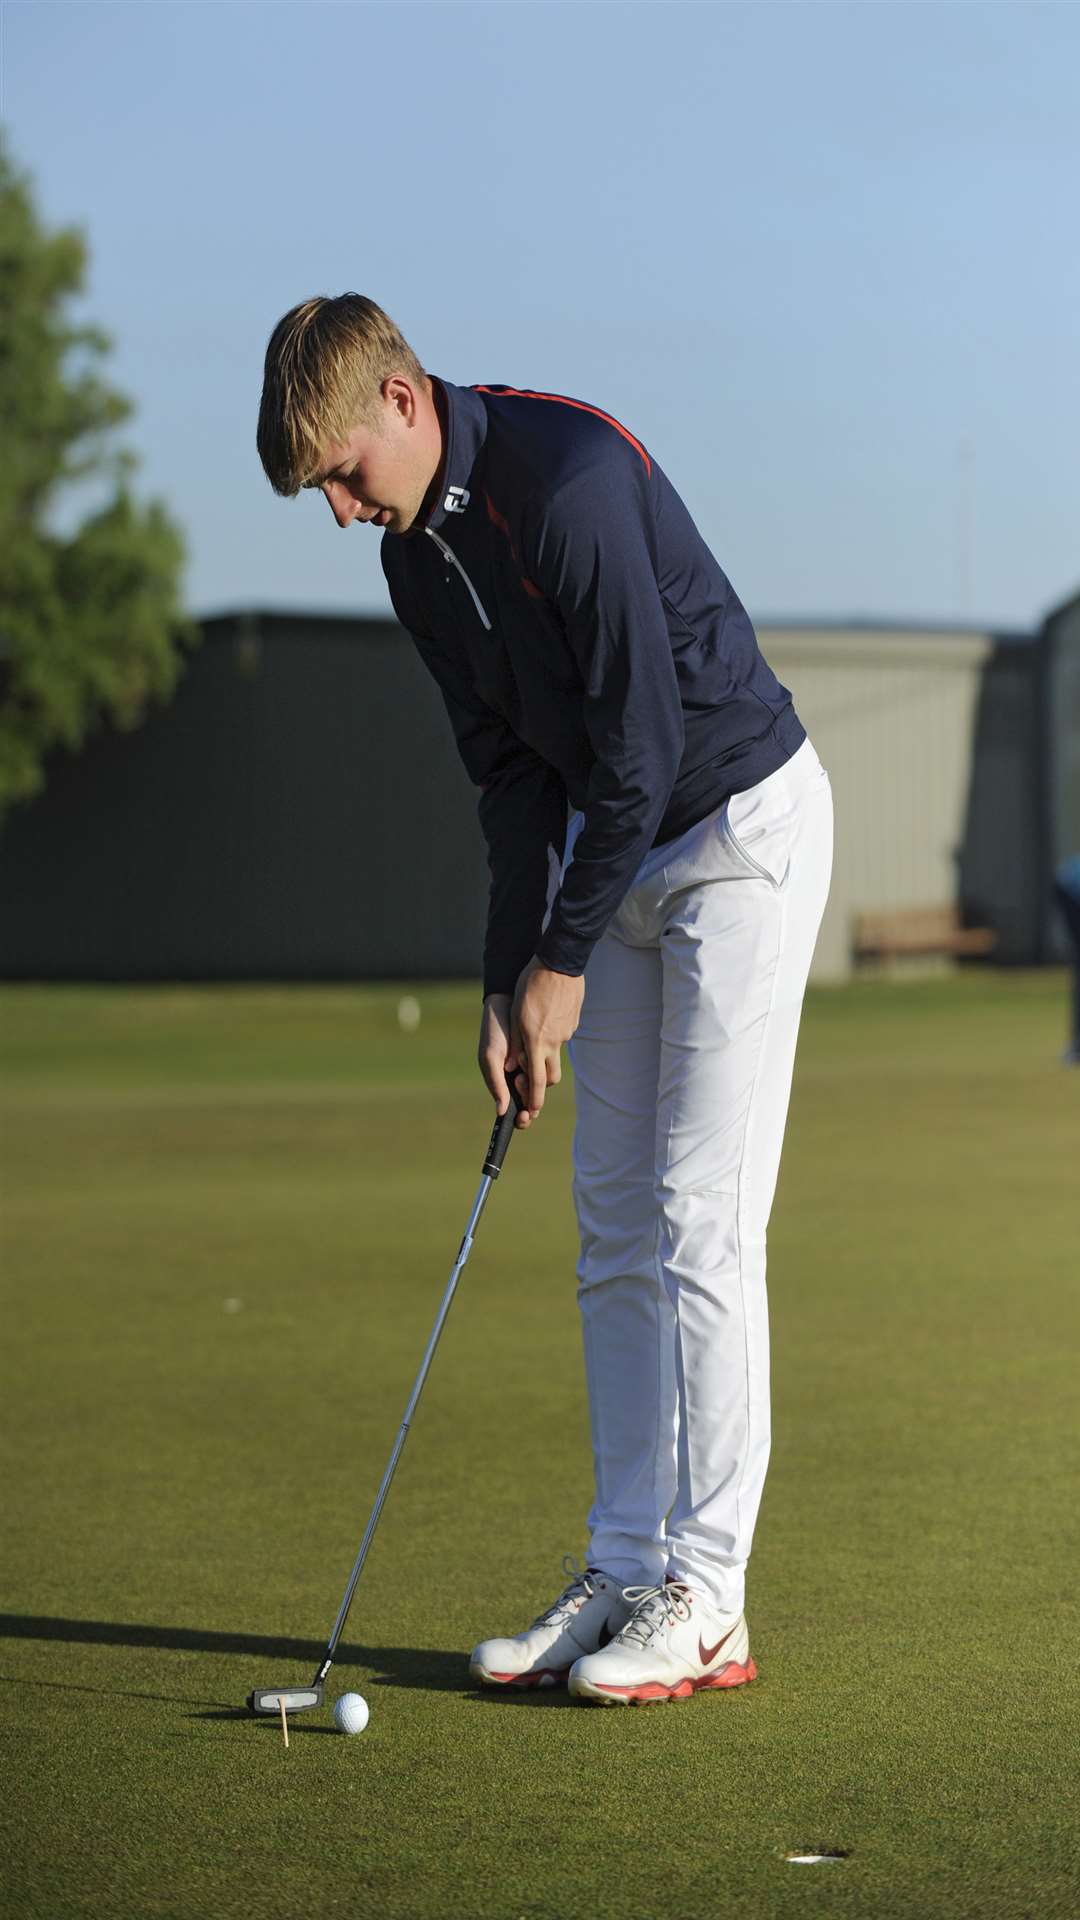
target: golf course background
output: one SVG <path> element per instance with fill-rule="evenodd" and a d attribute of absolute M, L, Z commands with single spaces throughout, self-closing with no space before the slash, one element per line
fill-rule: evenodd
<path fill-rule="evenodd" d="M 560 1588 L 562 1554 L 582 1552 L 591 1472 L 574 1291 L 569 1075 L 530 1134 L 516 1137 L 482 1224 L 358 1592 L 328 1693 L 358 1689 L 372 1706 L 368 1731 L 343 1739 L 326 1711 L 281 1726 L 242 1714 L 251 1686 L 308 1680 L 335 1614 L 475 1194 L 492 1116 L 474 1065 L 478 994 L 473 988 L 2 989 L 5 1522 L 1 1637 L 5 1916 L 386 1916 L 388 1920 L 622 1920 L 942 1915 L 1000 1920 L 1077 1914 L 1077 1343 L 1080 1266 L 1080 1074 L 1058 1064 L 1066 1027 L 1064 974 L 981 972 L 928 982 L 862 984 L 809 994 L 770 1246 L 776 1437 L 747 1600 L 758 1680 L 746 1689 L 641 1711 L 592 1711 L 556 1695 L 486 1696 L 468 1686 L 465 1655 L 480 1636 L 520 1629 Z M 844 1851 L 846 1858 L 806 1867 L 783 1857 L 800 1849 Z M 403 991 L 420 999 L 417 1031 L 398 1024 Z"/>

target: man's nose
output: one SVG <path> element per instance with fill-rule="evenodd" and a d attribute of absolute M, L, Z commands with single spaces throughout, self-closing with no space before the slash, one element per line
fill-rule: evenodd
<path fill-rule="evenodd" d="M 348 528 L 360 510 L 358 501 L 342 487 L 328 484 L 323 490 L 339 528 Z"/>

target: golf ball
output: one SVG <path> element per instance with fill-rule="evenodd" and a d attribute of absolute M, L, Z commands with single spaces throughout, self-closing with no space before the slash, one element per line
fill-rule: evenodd
<path fill-rule="evenodd" d="M 415 1032 L 419 1027 L 421 1020 L 421 1010 L 419 1002 L 414 996 L 406 995 L 399 1000 L 397 1008 L 397 1017 L 400 1028 L 405 1032 Z"/>
<path fill-rule="evenodd" d="M 354 1692 L 344 1694 L 337 1699 L 334 1709 L 334 1721 L 338 1730 L 346 1734 L 356 1734 L 362 1732 L 369 1722 L 369 1709 L 364 1697 Z"/>

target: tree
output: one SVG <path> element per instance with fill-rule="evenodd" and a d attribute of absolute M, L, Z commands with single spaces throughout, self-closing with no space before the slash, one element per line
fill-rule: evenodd
<path fill-rule="evenodd" d="M 141 723 L 151 700 L 167 701 L 183 669 L 182 647 L 196 643 L 198 631 L 180 612 L 183 539 L 159 501 L 138 507 L 129 489 L 135 456 L 114 444 L 115 429 L 133 412 L 129 400 L 104 384 L 97 370 L 111 343 L 98 327 L 71 325 L 66 304 L 83 288 L 86 242 L 75 228 L 46 233 L 38 220 L 28 179 L 16 173 L 0 136 L 0 819 L 12 803 L 29 799 L 45 785 L 47 753 L 59 744 L 74 750 L 105 720 L 126 731 Z M 72 538 L 51 533 L 48 520 L 66 486 L 88 479 L 104 483 L 108 504 L 86 517 Z"/>

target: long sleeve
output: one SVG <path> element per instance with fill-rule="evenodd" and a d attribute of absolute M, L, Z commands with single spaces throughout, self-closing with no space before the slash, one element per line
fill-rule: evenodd
<path fill-rule="evenodd" d="M 647 475 L 625 472 L 622 485 L 612 485 L 610 468 L 587 469 L 525 517 L 525 554 L 530 576 L 561 617 L 584 684 L 584 724 L 595 760 L 589 777 L 584 826 L 576 842 L 573 860 L 537 951 L 546 965 L 569 974 L 581 974 L 593 947 L 628 890 L 638 865 L 655 838 L 678 772 L 684 744 L 683 711 L 651 543 L 653 532 L 645 495 Z"/>
<path fill-rule="evenodd" d="M 479 790 L 478 813 L 487 848 L 490 883 L 488 915 L 484 954 L 484 993 L 514 991 L 519 974 L 536 951 L 548 900 L 552 855 L 561 860 L 567 820 L 566 792 L 559 774 L 515 736 L 504 720 L 480 699 L 450 651 L 426 636 L 413 634 L 417 648 L 439 686 L 467 773 Z"/>

